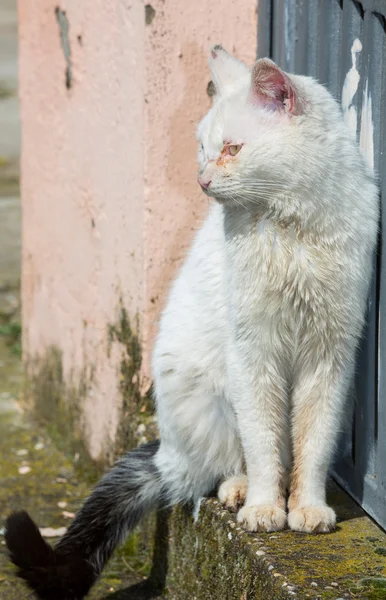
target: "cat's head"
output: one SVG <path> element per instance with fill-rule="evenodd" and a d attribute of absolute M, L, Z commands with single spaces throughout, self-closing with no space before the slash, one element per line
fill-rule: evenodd
<path fill-rule="evenodd" d="M 318 156 L 313 152 L 316 140 L 320 141 L 326 133 L 323 104 L 333 105 L 333 114 L 337 111 L 335 103 L 325 89 L 310 78 L 289 75 L 281 70 L 275 63 L 268 59 L 259 59 L 251 70 L 244 64 L 230 55 L 220 46 L 214 46 L 211 51 L 209 61 L 216 93 L 214 105 L 198 126 L 197 135 L 200 145 L 198 157 L 199 167 L 198 181 L 206 193 L 225 203 L 254 204 L 263 206 L 280 193 L 286 193 L 297 186 L 312 186 L 312 178 L 319 176 L 312 171 Z"/>

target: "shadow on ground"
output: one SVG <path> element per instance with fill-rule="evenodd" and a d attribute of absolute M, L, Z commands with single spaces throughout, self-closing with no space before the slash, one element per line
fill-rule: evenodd
<path fill-rule="evenodd" d="M 143 583 L 135 584 L 127 588 L 114 593 L 110 593 L 100 600 L 152 600 L 161 599 L 160 592 L 146 582 Z"/>

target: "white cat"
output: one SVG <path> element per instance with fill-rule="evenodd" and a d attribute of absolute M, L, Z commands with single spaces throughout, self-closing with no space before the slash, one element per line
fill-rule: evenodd
<path fill-rule="evenodd" d="M 238 514 L 238 521 L 250 531 L 274 531 L 286 526 L 287 485 L 290 481 L 288 524 L 292 529 L 310 532 L 329 532 L 335 525 L 335 512 L 326 505 L 325 490 L 327 473 L 337 439 L 352 371 L 357 343 L 363 324 L 377 230 L 378 200 L 374 180 L 344 124 L 339 107 L 326 90 L 310 78 L 284 74 L 268 59 L 258 61 L 251 72 L 217 45 L 211 52 L 212 77 L 218 94 L 215 104 L 198 127 L 200 183 L 206 193 L 217 200 L 197 237 L 185 265 L 175 283 L 162 318 L 153 363 L 162 444 L 155 461 L 161 472 L 176 478 L 175 493 L 203 495 L 221 478 L 237 476 L 221 486 L 219 496 L 224 505 L 236 508 L 237 501 L 246 502 Z M 248 481 L 241 476 L 244 455 Z"/>
<path fill-rule="evenodd" d="M 216 92 L 214 105 L 198 127 L 199 153 L 199 184 L 215 201 L 174 284 L 162 317 L 153 357 L 153 371 L 161 442 L 131 452 L 103 479 L 86 502 L 55 551 L 56 561 L 82 560 L 90 569 L 90 586 L 115 547 L 146 511 L 155 506 L 200 499 L 220 483 L 219 498 L 226 507 L 238 511 L 237 520 L 249 531 L 277 531 L 285 527 L 304 532 L 330 532 L 335 526 L 335 513 L 326 503 L 326 479 L 345 409 L 357 344 L 362 330 L 377 232 L 378 196 L 373 177 L 343 121 L 341 110 L 326 89 L 311 78 L 286 74 L 268 59 L 259 60 L 251 70 L 216 45 L 211 52 L 210 64 Z M 21 550 L 13 542 L 25 524 L 24 549 L 30 520 L 24 512 L 11 516 L 7 525 L 7 541 L 16 564 Z M 78 589 L 72 575 L 72 589 Z"/>

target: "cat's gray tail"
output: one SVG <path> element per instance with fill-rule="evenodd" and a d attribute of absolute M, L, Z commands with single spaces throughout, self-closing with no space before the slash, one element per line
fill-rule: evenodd
<path fill-rule="evenodd" d="M 147 512 L 163 504 L 163 489 L 160 475 L 153 459 L 159 447 L 159 442 L 152 442 L 138 448 L 121 459 L 111 471 L 98 484 L 74 519 L 67 532 L 54 548 L 48 545 L 42 537 L 38 528 L 26 512 L 18 512 L 11 514 L 6 523 L 5 538 L 12 562 L 18 567 L 18 574 L 41 600 L 81 600 L 88 592 L 118 544 L 121 543 Z"/>

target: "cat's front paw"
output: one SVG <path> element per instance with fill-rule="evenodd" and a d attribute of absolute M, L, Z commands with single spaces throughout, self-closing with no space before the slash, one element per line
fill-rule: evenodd
<path fill-rule="evenodd" d="M 287 517 L 286 512 L 278 506 L 274 505 L 258 505 L 254 506 L 244 506 L 238 513 L 237 520 L 245 530 L 252 532 L 269 532 L 278 531 L 284 529 L 286 525 Z"/>
<path fill-rule="evenodd" d="M 309 533 L 328 533 L 335 529 L 336 523 L 336 516 L 334 510 L 327 506 L 306 506 L 297 508 L 288 513 L 288 524 L 291 529 L 297 531 Z"/>
<path fill-rule="evenodd" d="M 220 502 L 229 510 L 236 512 L 238 508 L 244 504 L 247 491 L 247 477 L 244 475 L 239 475 L 230 478 L 221 484 L 218 491 L 218 497 Z"/>

